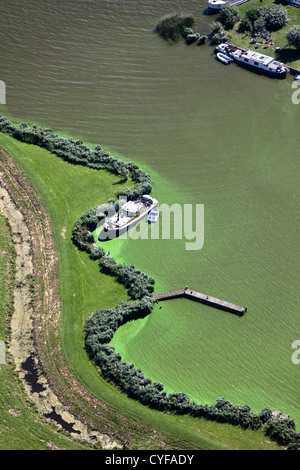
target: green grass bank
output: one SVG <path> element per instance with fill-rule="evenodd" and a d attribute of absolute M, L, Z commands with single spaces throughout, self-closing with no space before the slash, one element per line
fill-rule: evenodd
<path fill-rule="evenodd" d="M 57 449 L 76 450 L 93 449 L 90 445 L 70 438 L 67 433 L 61 431 L 41 417 L 30 400 L 15 370 L 13 358 L 9 352 L 10 336 L 10 322 L 14 307 L 13 301 L 15 281 L 15 251 L 10 227 L 6 218 L 0 213 L 0 333 L 0 340 L 6 342 L 5 363 L 0 365 L 0 416 L 1 424 L 0 437 L 0 450 L 44 450 Z"/>
<path fill-rule="evenodd" d="M 253 448 L 278 448 L 275 444 L 269 442 L 261 432 L 246 431 L 230 426 L 184 417 L 164 415 L 144 407 L 129 399 L 99 377 L 98 372 L 93 364 L 88 359 L 83 347 L 83 334 L 82 330 L 85 320 L 90 313 L 100 307 L 114 306 L 127 298 L 125 290 L 111 278 L 100 274 L 97 264 L 90 261 L 86 254 L 78 251 L 72 244 L 70 239 L 73 225 L 85 210 L 111 197 L 116 188 L 116 178 L 106 173 L 71 165 L 59 159 L 43 149 L 18 142 L 1 134 L 1 143 L 23 168 L 42 196 L 52 220 L 54 233 L 60 256 L 61 278 L 61 295 L 63 306 L 63 315 L 61 327 L 61 339 L 64 353 L 68 362 L 79 378 L 97 397 L 129 419 L 135 419 L 144 424 L 136 430 L 133 448 L 151 448 L 156 441 L 150 438 L 151 434 L 144 426 L 157 429 L 168 436 L 168 445 L 174 448 L 194 446 L 207 449 L 222 448 L 244 449 Z"/>

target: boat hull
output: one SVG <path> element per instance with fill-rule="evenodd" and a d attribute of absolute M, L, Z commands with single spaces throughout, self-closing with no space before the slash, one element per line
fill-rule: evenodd
<path fill-rule="evenodd" d="M 103 229 L 101 233 L 100 233 L 98 237 L 99 241 L 105 241 L 114 239 L 119 237 L 127 232 L 132 228 L 136 226 L 139 223 L 145 218 L 148 216 L 152 209 L 153 209 L 158 206 L 158 202 L 157 200 L 153 198 L 152 203 L 142 214 L 135 218 L 125 225 L 117 228 L 113 228 L 109 227 L 105 224 Z"/>
<path fill-rule="evenodd" d="M 272 78 L 282 79 L 286 78 L 287 72 L 283 73 L 272 72 L 269 70 L 264 69 L 262 68 L 256 67 L 252 65 L 235 59 L 234 62 L 238 65 L 242 67 L 259 75 L 265 75 Z"/>
<path fill-rule="evenodd" d="M 230 0 L 225 2 L 225 1 L 214 0 L 210 0 L 209 2 L 208 0 L 208 10 L 213 13 L 214 12 L 220 11 L 223 8 L 228 4 L 231 5 L 239 5 L 245 3 L 250 0 L 244 0 L 230 1 Z"/>
<path fill-rule="evenodd" d="M 269 56 L 267 56 L 258 52 L 249 50 L 249 51 L 243 49 L 226 43 L 222 43 L 215 48 L 216 53 L 225 55 L 234 60 L 235 63 L 255 73 L 262 75 L 266 75 L 270 77 L 280 79 L 285 78 L 288 73 L 290 73 L 288 67 Z M 261 62 L 259 65 L 259 61 Z"/>
<path fill-rule="evenodd" d="M 217 53 L 217 59 L 221 62 L 226 65 L 234 61 L 233 60 L 233 59 L 221 53 Z"/>

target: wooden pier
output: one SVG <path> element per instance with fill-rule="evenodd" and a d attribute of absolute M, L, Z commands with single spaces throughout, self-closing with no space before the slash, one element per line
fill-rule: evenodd
<path fill-rule="evenodd" d="M 300 70 L 297 70 L 297 69 L 287 66 L 288 67 L 289 67 L 290 71 L 291 74 L 294 75 L 300 75 Z"/>
<path fill-rule="evenodd" d="M 153 297 L 154 300 L 159 301 L 168 300 L 178 298 L 185 298 L 203 303 L 204 304 L 242 316 L 247 311 L 247 307 L 240 306 L 226 301 L 215 298 L 210 296 L 193 290 L 187 289 L 182 289 L 180 290 L 172 291 L 159 294 L 154 294 Z"/>

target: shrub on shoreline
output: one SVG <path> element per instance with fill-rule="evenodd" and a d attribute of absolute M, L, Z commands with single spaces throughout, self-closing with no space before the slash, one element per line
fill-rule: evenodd
<path fill-rule="evenodd" d="M 143 404 L 161 411 L 172 412 L 179 414 L 188 414 L 194 417 L 200 417 L 253 429 L 263 429 L 270 438 L 292 450 L 300 450 L 300 433 L 295 432 L 295 423 L 289 419 L 278 421 L 271 418 L 271 410 L 265 409 L 254 415 L 248 405 L 233 405 L 224 398 L 218 399 L 215 405 L 198 404 L 191 402 L 185 393 L 165 393 L 163 384 L 159 382 L 154 382 L 133 365 L 122 361 L 121 355 L 115 352 L 114 348 L 109 344 L 119 326 L 129 321 L 145 317 L 152 312 L 154 299 L 150 296 L 154 289 L 154 279 L 132 266 L 118 265 L 113 258 L 106 257 L 103 249 L 95 246 L 93 236 L 91 232 L 99 219 L 103 218 L 105 211 L 111 207 L 109 203 L 103 206 L 102 210 L 92 209 L 86 212 L 75 225 L 73 232 L 73 242 L 81 249 L 89 253 L 92 259 L 99 259 L 99 265 L 105 273 L 116 277 L 118 281 L 125 286 L 129 295 L 134 302 L 119 305 L 113 309 L 103 309 L 90 316 L 84 327 L 85 337 L 85 348 L 90 356 L 100 368 L 103 376 L 114 383 L 125 393 Z M 127 164 L 112 157 L 99 146 L 92 150 L 81 142 L 62 138 L 56 135 L 49 129 L 41 129 L 36 126 L 29 128 L 25 123 L 15 127 L 8 119 L 0 116 L 0 131 L 21 141 L 43 147 L 71 163 L 84 165 L 99 169 L 106 169 L 119 175 L 122 168 L 127 170 L 136 184 L 129 194 L 133 195 L 146 187 L 151 187 L 150 177 L 133 164 Z"/>
<path fill-rule="evenodd" d="M 194 24 L 194 19 L 193 15 L 177 12 L 169 14 L 162 17 L 156 27 L 156 30 L 164 39 L 174 43 L 187 34 L 186 31 L 187 28 L 192 28 Z M 193 35 L 193 29 L 188 33 Z"/>
<path fill-rule="evenodd" d="M 215 21 L 210 24 L 211 31 L 210 38 L 211 44 L 217 44 L 223 42 L 227 42 L 229 39 L 228 35 L 227 37 L 223 25 L 219 21 Z"/>
<path fill-rule="evenodd" d="M 118 328 L 128 321 L 143 318 L 151 313 L 153 308 L 153 299 L 146 295 L 139 301 L 129 304 L 122 304 L 113 309 L 103 309 L 90 316 L 85 325 L 85 347 L 89 355 L 100 368 L 102 377 L 111 382 L 130 397 L 151 408 L 165 412 L 171 412 L 181 415 L 189 415 L 195 418 L 203 418 L 254 430 L 262 429 L 271 439 L 291 450 L 300 450 L 300 433 L 295 432 L 295 422 L 289 419 L 280 420 L 272 418 L 272 410 L 265 408 L 258 413 L 253 413 L 248 405 L 234 405 L 224 398 L 219 398 L 214 405 L 200 404 L 191 401 L 185 393 L 167 393 L 162 383 L 153 381 L 131 363 L 123 362 L 120 354 L 115 352 L 114 347 L 109 344 Z"/>
<path fill-rule="evenodd" d="M 286 35 L 286 37 L 288 41 L 288 43 L 298 49 L 300 49 L 300 25 L 295 25 L 289 29 Z"/>
<path fill-rule="evenodd" d="M 150 193 L 152 189 L 152 185 L 150 177 L 134 163 L 130 162 L 125 162 L 112 156 L 99 145 L 92 149 L 78 140 L 76 141 L 71 138 L 65 138 L 57 135 L 50 129 L 40 128 L 34 125 L 30 127 L 23 123 L 19 125 L 14 125 L 6 118 L 0 115 L 0 131 L 26 143 L 36 145 L 45 148 L 52 153 L 73 164 L 78 164 L 99 170 L 103 169 L 121 178 L 126 179 L 131 178 L 135 184 L 133 188 L 129 188 L 121 193 L 129 199 L 134 199 L 141 195 Z"/>

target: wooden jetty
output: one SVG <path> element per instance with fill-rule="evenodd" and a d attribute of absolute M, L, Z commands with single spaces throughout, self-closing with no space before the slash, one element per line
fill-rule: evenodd
<path fill-rule="evenodd" d="M 247 307 L 236 305 L 223 300 L 218 299 L 214 297 L 189 289 L 182 289 L 153 295 L 153 300 L 159 301 L 168 300 L 178 298 L 185 298 L 203 303 L 204 304 L 242 316 L 247 311 Z"/>
<path fill-rule="evenodd" d="M 298 70 L 289 66 L 286 67 L 289 67 L 290 71 L 291 74 L 296 75 L 300 75 L 300 70 Z"/>

